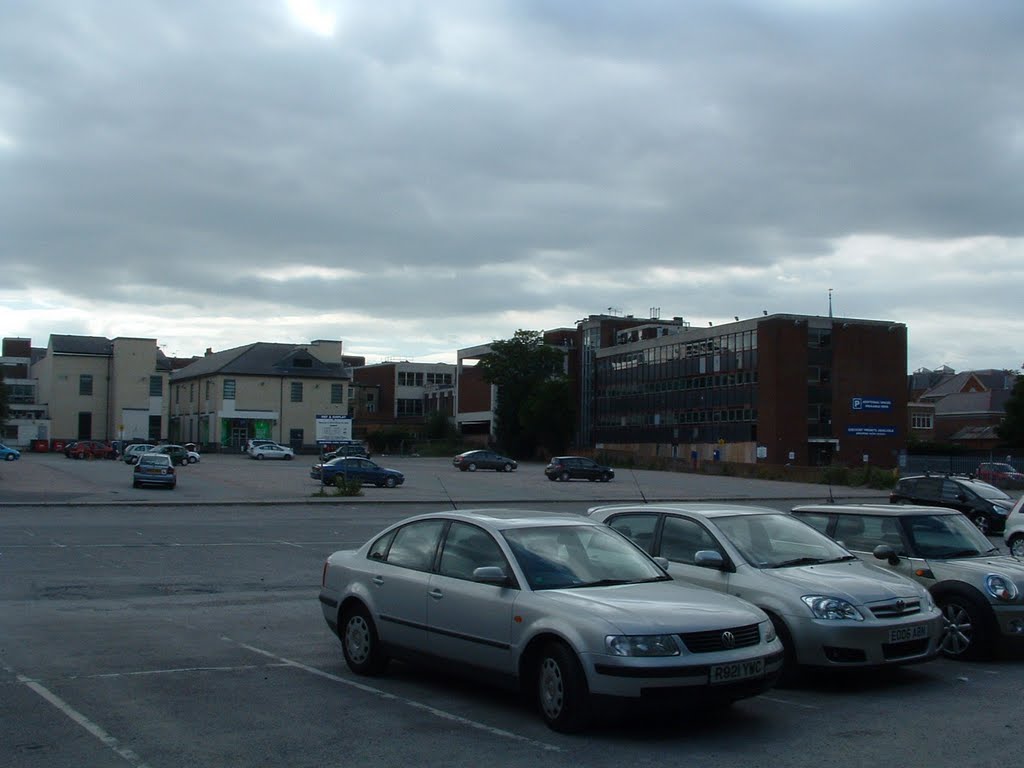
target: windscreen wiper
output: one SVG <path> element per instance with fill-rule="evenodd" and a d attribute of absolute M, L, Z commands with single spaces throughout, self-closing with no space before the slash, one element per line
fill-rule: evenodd
<path fill-rule="evenodd" d="M 768 566 L 771 568 L 778 568 L 807 565 L 821 564 L 828 561 L 815 557 L 799 557 Z"/>

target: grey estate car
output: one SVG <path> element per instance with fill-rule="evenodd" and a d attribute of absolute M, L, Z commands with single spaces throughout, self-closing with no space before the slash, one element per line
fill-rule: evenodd
<path fill-rule="evenodd" d="M 798 666 L 842 668 L 918 663 L 935 658 L 943 621 L 927 590 L 910 579 L 863 562 L 823 534 L 786 513 L 772 509 L 723 503 L 695 504 L 637 504 L 594 507 L 589 512 L 590 518 L 602 521 L 634 540 L 650 554 L 668 559 L 672 577 L 748 600 L 768 613 L 786 650 L 786 677 L 794 678 Z"/>
<path fill-rule="evenodd" d="M 390 657 L 430 660 L 474 676 L 503 681 L 530 694 L 547 724 L 556 731 L 573 732 L 586 727 L 595 697 L 619 697 L 638 702 L 683 700 L 705 708 L 752 696 L 771 688 L 781 670 L 784 651 L 766 614 L 746 601 L 675 582 L 658 564 L 627 539 L 606 526 L 579 516 L 515 510 L 488 509 L 424 514 L 392 525 L 357 550 L 334 552 L 324 564 L 320 600 L 325 621 L 339 637 L 347 665 L 357 674 L 381 673 Z"/>
<path fill-rule="evenodd" d="M 863 559 L 880 563 L 891 570 L 914 579 L 928 588 L 943 615 L 944 625 L 940 646 L 942 653 L 952 658 L 984 658 L 990 655 L 999 636 L 1024 639 L 1024 559 L 1003 555 L 958 511 L 927 506 L 845 505 L 803 505 L 792 510 L 793 514 L 843 544 Z"/>

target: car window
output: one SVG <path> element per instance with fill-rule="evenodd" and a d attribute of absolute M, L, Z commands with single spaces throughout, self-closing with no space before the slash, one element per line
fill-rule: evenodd
<path fill-rule="evenodd" d="M 672 561 L 687 564 L 695 564 L 695 555 L 697 551 L 706 550 L 712 550 L 724 555 L 718 543 L 702 525 L 690 519 L 671 516 L 667 516 L 664 523 L 661 540 L 660 555 Z"/>
<path fill-rule="evenodd" d="M 607 522 L 610 526 L 632 540 L 649 553 L 653 552 L 654 535 L 658 520 L 658 514 L 647 513 L 645 514 L 627 514 L 616 516 Z"/>
<path fill-rule="evenodd" d="M 909 517 L 907 521 L 907 530 L 918 556 L 927 558 L 968 557 L 984 554 L 991 549 L 991 544 L 966 517 L 959 515 L 923 515 Z"/>
<path fill-rule="evenodd" d="M 809 564 L 848 558 L 850 554 L 828 537 L 788 515 L 781 514 L 741 515 L 716 518 L 714 522 L 722 533 L 750 564 L 759 568 L 770 568 Z"/>
<path fill-rule="evenodd" d="M 382 536 L 378 540 L 373 543 L 368 552 L 367 557 L 371 559 L 380 560 L 385 560 L 388 549 L 397 532 L 393 530 Z"/>
<path fill-rule="evenodd" d="M 498 545 L 487 532 L 476 526 L 460 522 L 453 522 L 445 539 L 438 571 L 441 575 L 468 580 L 472 578 L 474 570 L 479 567 L 492 566 L 500 567 L 508 574 L 507 563 Z"/>
<path fill-rule="evenodd" d="M 880 544 L 887 544 L 893 547 L 897 554 L 906 555 L 906 549 L 900 531 L 900 524 L 898 518 L 876 515 L 840 515 L 837 520 L 834 538 L 842 543 L 849 549 L 857 551 L 871 551 Z"/>
<path fill-rule="evenodd" d="M 392 565 L 424 571 L 431 570 L 445 520 L 426 520 L 409 524 L 399 528 L 387 554 L 386 561 Z"/>
<path fill-rule="evenodd" d="M 936 499 L 940 498 L 942 478 L 919 478 L 913 490 L 914 495 L 921 498 L 932 499 Z"/>
<path fill-rule="evenodd" d="M 943 482 L 940 499 L 943 501 L 959 501 L 961 496 L 969 497 L 975 495 L 971 491 L 955 481 L 947 479 Z"/>
<path fill-rule="evenodd" d="M 823 534 L 827 534 L 830 516 L 824 513 L 805 512 L 801 512 L 795 516 L 800 520 L 814 528 Z"/>

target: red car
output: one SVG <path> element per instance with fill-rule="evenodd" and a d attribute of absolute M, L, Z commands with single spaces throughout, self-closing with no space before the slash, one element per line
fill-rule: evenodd
<path fill-rule="evenodd" d="M 101 441 L 86 440 L 78 441 L 70 450 L 68 454 L 71 458 L 78 459 L 96 458 L 115 459 L 117 454 L 113 447 Z"/>
<path fill-rule="evenodd" d="M 1009 463 L 980 463 L 975 475 L 978 479 L 1001 488 L 1024 488 L 1024 475 Z"/>

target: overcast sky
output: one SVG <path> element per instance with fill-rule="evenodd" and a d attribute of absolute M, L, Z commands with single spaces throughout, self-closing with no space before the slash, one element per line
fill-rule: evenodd
<path fill-rule="evenodd" d="M 456 349 L 512 336 L 516 330 L 565 327 L 598 312 L 681 317 L 698 327 L 775 312 L 827 315 L 830 289 L 835 316 L 906 322 L 909 330 L 908 368 L 1021 368 L 1024 354 L 1024 3 L 1017 0 L 706 0 L 465 0 L 215 0 L 11 0 L 0 4 L 0 292 L 4 336 L 23 336 L 44 347 L 51 333 L 153 337 L 169 355 L 187 356 L 258 341 L 343 340 L 346 353 L 381 359 L 454 362 Z"/>

